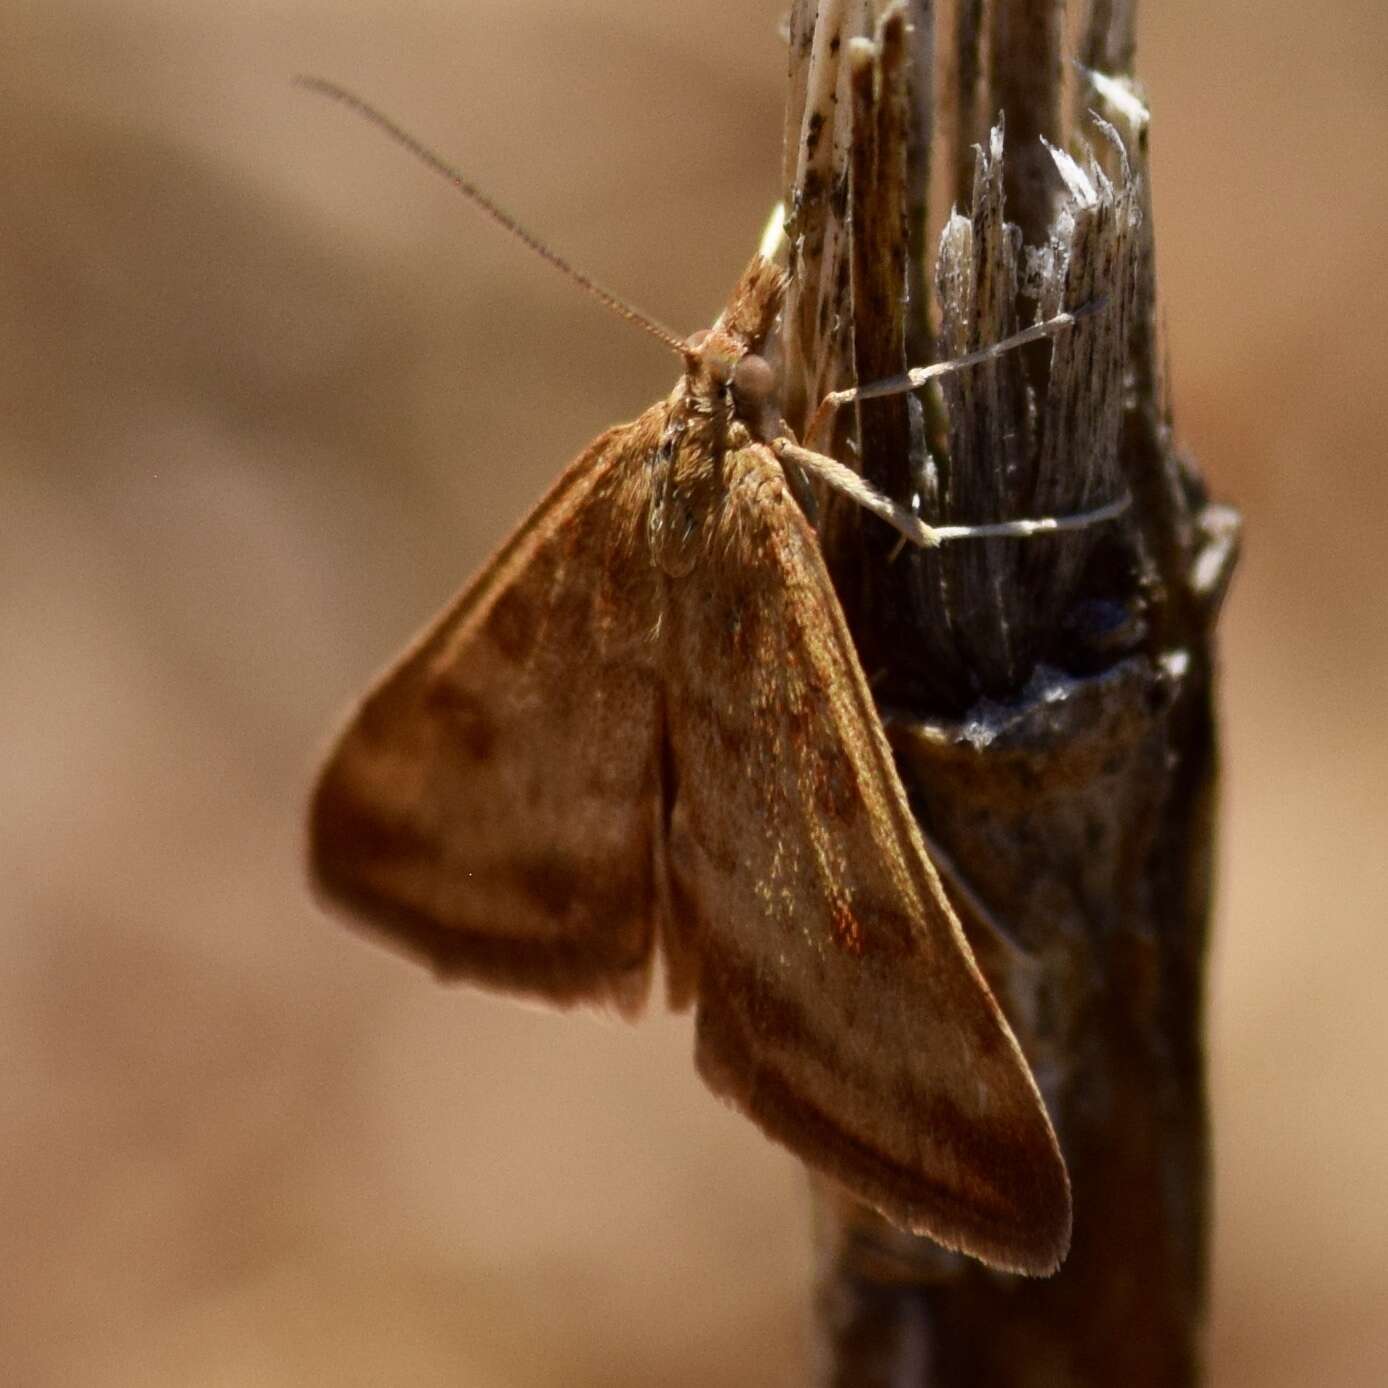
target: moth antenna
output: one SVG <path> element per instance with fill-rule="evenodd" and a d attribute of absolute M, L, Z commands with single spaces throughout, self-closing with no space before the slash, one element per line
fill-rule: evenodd
<path fill-rule="evenodd" d="M 768 445 L 778 460 L 792 462 L 892 526 L 906 540 L 922 548 L 932 548 L 951 540 L 985 538 L 1021 538 L 1085 528 L 1117 518 L 1129 508 L 1132 498 L 1126 494 L 1101 506 L 1064 516 L 1012 520 L 990 523 L 931 526 L 909 509 L 881 492 L 854 470 L 828 456 L 803 447 L 782 436 L 771 440 Z"/>
<path fill-rule="evenodd" d="M 1020 347 L 1056 334 L 1105 307 L 1107 300 L 1102 295 L 1073 310 L 1062 312 L 987 346 L 966 354 L 926 366 L 913 368 L 903 374 L 831 392 L 820 403 L 805 435 L 807 443 L 817 441 L 827 421 L 839 407 L 857 400 L 877 398 L 913 391 L 938 378 L 997 358 Z"/>
<path fill-rule="evenodd" d="M 295 84 L 340 103 L 369 122 L 445 180 L 508 233 L 620 317 L 640 328 L 686 359 L 689 349 L 685 340 L 579 270 L 525 228 L 452 165 L 364 98 L 328 79 L 300 74 L 293 79 Z"/>

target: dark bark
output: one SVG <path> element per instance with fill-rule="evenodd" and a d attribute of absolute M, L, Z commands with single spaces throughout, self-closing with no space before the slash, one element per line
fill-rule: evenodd
<path fill-rule="evenodd" d="M 955 130 L 954 169 L 973 140 L 967 213 L 948 220 L 935 266 L 940 355 L 957 355 L 1049 313 L 1102 299 L 1105 307 L 1053 342 L 949 378 L 941 395 L 871 401 L 840 423 L 839 454 L 900 500 L 917 494 L 927 520 L 976 522 L 1081 511 L 1127 491 L 1133 505 L 1120 521 L 1038 539 L 967 541 L 930 553 L 892 557 L 892 539 L 851 509 L 826 501 L 821 534 L 929 845 L 980 959 L 1034 1068 L 1065 1152 L 1075 1193 L 1075 1238 L 1067 1264 L 1050 1280 L 1010 1278 L 898 1232 L 828 1187 L 817 1188 L 821 1381 L 841 1385 L 1189 1385 L 1199 1382 L 1207 1261 L 1208 1142 L 1202 1032 L 1216 773 L 1211 632 L 1236 549 L 1237 517 L 1208 502 L 1192 465 L 1175 449 L 1158 370 L 1146 110 L 1132 80 L 1134 4 L 1093 0 L 1079 53 L 1103 74 L 1080 77 L 1076 105 L 1112 123 L 1061 129 L 1059 42 L 1063 13 L 1053 0 L 960 1 L 950 72 L 930 83 L 913 48 L 933 21 L 929 3 L 839 9 L 876 43 L 837 73 L 803 71 L 815 38 L 813 0 L 795 6 L 787 170 L 797 249 L 788 356 L 802 410 L 832 386 L 898 373 L 930 317 L 917 295 L 929 162 L 922 131 Z M 844 92 L 808 159 L 806 92 Z M 955 104 L 952 112 L 927 109 L 935 89 Z M 1074 154 L 1053 159 L 1040 136 Z"/>

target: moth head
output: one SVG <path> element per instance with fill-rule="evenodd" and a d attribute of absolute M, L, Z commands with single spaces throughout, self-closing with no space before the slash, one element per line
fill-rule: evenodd
<path fill-rule="evenodd" d="M 754 437 L 765 440 L 776 432 L 776 399 L 779 383 L 776 372 L 770 362 L 725 331 L 716 328 L 697 331 L 685 342 L 686 374 L 693 396 L 701 401 L 705 412 L 721 417 L 727 423 L 736 420 L 744 424 Z"/>
<path fill-rule="evenodd" d="M 759 252 L 750 262 L 713 327 L 695 332 L 678 345 L 686 366 L 682 393 L 694 411 L 713 419 L 717 429 L 739 421 L 753 438 L 765 441 L 779 432 L 778 373 L 773 365 L 777 325 L 784 299 L 787 274 Z"/>

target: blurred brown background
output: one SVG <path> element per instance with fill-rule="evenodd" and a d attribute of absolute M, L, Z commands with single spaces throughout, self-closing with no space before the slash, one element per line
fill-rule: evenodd
<path fill-rule="evenodd" d="M 655 1015 L 636 1030 L 450 990 L 322 917 L 307 900 L 299 858 L 300 811 L 317 749 L 348 698 L 478 563 L 579 445 L 669 389 L 672 361 L 532 261 L 366 127 L 287 84 L 300 69 L 352 83 L 449 153 L 566 253 L 680 329 L 707 322 L 754 244 L 776 187 L 783 60 L 775 29 L 784 3 L 491 0 L 397 7 L 375 0 L 224 6 L 163 0 L 9 0 L 0 55 L 0 920 L 7 962 L 0 974 L 0 1381 L 16 1385 L 618 1385 L 801 1382 L 807 1212 L 797 1167 L 704 1093 L 691 1071 L 689 1023 Z M 1388 317 L 1383 268 L 1388 16 L 1379 0 L 1225 6 L 1148 4 L 1141 68 L 1155 101 L 1155 210 L 1179 424 L 1218 492 L 1245 507 L 1249 541 L 1223 632 L 1227 784 L 1212 1020 L 1218 1171 L 1213 1357 L 1217 1385 L 1380 1384 L 1388 1372 L 1388 1118 L 1384 1107 L 1387 684 L 1381 386 Z"/>

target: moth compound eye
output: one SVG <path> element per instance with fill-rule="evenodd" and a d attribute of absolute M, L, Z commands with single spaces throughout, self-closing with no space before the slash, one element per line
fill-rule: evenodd
<path fill-rule="evenodd" d="M 710 349 L 703 353 L 703 364 L 709 380 L 725 397 L 734 375 L 734 363 L 730 357 L 720 350 Z"/>
<path fill-rule="evenodd" d="M 734 395 L 740 410 L 750 416 L 758 415 L 774 395 L 777 383 L 774 370 L 764 357 L 749 352 L 741 358 L 733 371 L 732 386 Z"/>

